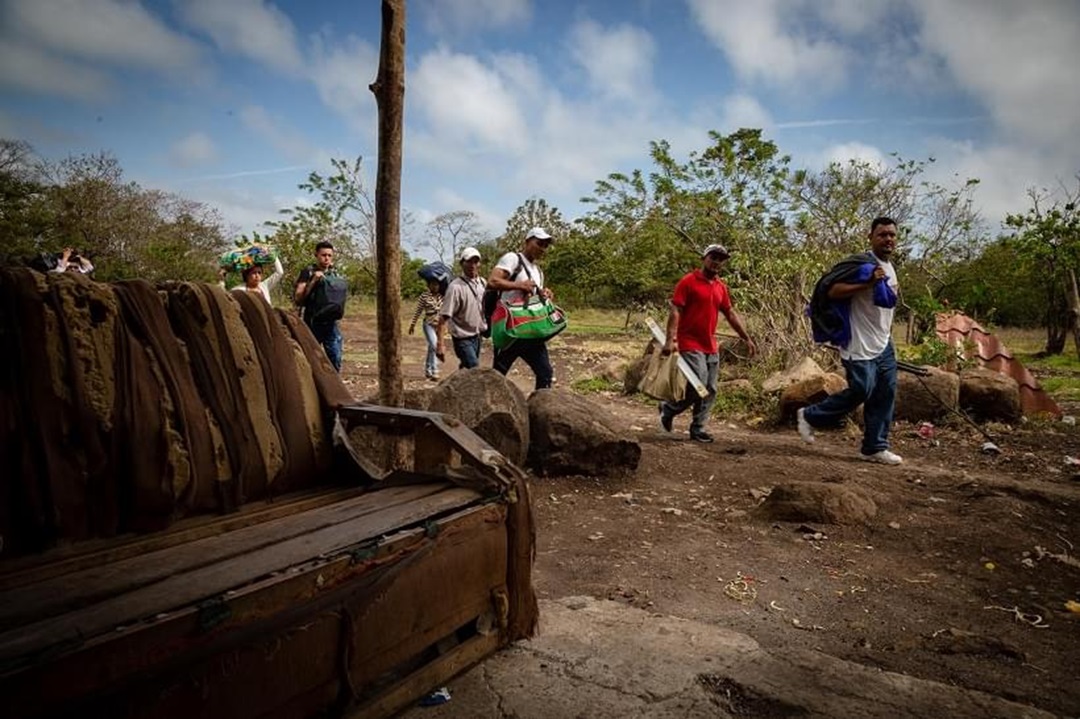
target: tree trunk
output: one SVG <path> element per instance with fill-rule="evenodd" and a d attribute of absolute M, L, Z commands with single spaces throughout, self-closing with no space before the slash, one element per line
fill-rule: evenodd
<path fill-rule="evenodd" d="M 1078 359 L 1080 359 L 1080 291 L 1075 270 L 1070 268 L 1069 273 L 1070 286 L 1069 287 L 1069 307 L 1067 324 L 1072 333 L 1074 341 L 1074 346 L 1076 350 Z"/>
<path fill-rule="evenodd" d="M 375 194 L 377 265 L 377 311 L 379 395 L 381 404 L 390 407 L 401 407 L 403 396 L 403 380 L 401 367 L 400 326 L 401 272 L 400 225 L 402 146 L 404 98 L 405 0 L 382 0 L 382 20 L 379 68 L 375 81 L 370 87 L 378 105 L 378 164 Z"/>

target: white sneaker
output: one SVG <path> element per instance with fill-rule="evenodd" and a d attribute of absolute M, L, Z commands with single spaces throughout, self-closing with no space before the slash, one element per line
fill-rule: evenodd
<path fill-rule="evenodd" d="M 798 432 L 802 440 L 807 443 L 814 443 L 815 439 L 813 427 L 809 423 L 804 417 L 804 408 L 799 408 L 796 415 Z"/>
<path fill-rule="evenodd" d="M 903 461 L 901 456 L 886 449 L 869 455 L 860 453 L 859 457 L 865 461 L 889 465 L 899 465 Z"/>

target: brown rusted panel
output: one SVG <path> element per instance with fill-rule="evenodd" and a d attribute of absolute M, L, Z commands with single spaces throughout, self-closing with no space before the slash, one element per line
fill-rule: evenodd
<path fill-rule="evenodd" d="M 492 591 L 505 587 L 507 556 L 504 507 L 492 505 L 444 528 L 425 551 L 415 553 L 392 572 L 376 594 L 365 604 L 345 607 L 353 614 L 356 627 L 351 650 L 350 674 L 356 686 L 370 685 L 382 675 L 491 608 Z"/>
<path fill-rule="evenodd" d="M 1016 359 L 999 338 L 988 332 L 970 317 L 958 312 L 937 314 L 936 333 L 939 339 L 967 353 L 965 344 L 970 342 L 975 344 L 975 356 L 967 359 L 974 359 L 980 364 L 1012 378 L 1018 383 L 1022 410 L 1025 415 L 1044 413 L 1057 417 L 1062 416 L 1062 410 L 1057 404 L 1040 386 L 1036 378 Z"/>
<path fill-rule="evenodd" d="M 380 642 L 387 650 L 372 658 L 352 679 L 358 695 L 367 694 L 363 682 L 420 655 L 427 647 L 486 610 L 492 587 L 501 584 L 505 570 L 505 510 L 500 504 L 473 508 L 386 539 L 382 545 L 310 562 L 240 589 L 216 602 L 212 601 L 106 635 L 53 657 L 41 657 L 37 665 L 0 676 L 0 695 L 4 695 L 7 716 L 26 717 L 75 714 L 190 717 L 194 700 L 200 701 L 197 716 L 255 716 L 302 695 L 325 696 L 317 687 L 339 681 L 341 664 L 329 675 L 321 664 L 303 659 L 312 652 L 334 655 L 345 662 L 339 635 L 353 637 L 348 656 L 355 658 L 357 636 L 366 648 Z M 452 592 L 427 591 L 421 575 L 438 575 L 457 586 Z M 326 614 L 334 616 L 334 641 L 302 632 L 327 621 Z M 247 691 L 255 694 L 239 713 L 230 714 Z M 231 687 L 229 697 L 213 699 L 219 689 L 210 681 Z M 425 593 L 401 595 L 402 589 L 418 586 Z M 275 692 L 261 692 L 262 681 L 275 685 Z M 387 617 L 410 617 L 408 624 L 395 623 Z M 158 695 L 173 697 L 167 704 L 157 705 Z M 274 699 L 264 710 L 259 702 L 267 695 Z M 279 670 L 289 673 L 286 679 L 276 679 Z M 235 679 L 236 674 L 251 676 L 251 681 Z M 298 713 L 305 700 L 295 699 Z M 287 653 L 270 662 L 270 654 Z"/>

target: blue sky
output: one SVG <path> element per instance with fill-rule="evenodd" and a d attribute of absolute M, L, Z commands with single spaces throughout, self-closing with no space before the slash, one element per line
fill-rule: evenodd
<path fill-rule="evenodd" d="M 530 196 L 544 197 L 571 219 L 583 211 L 577 200 L 610 172 L 648 167 L 648 142 L 667 138 L 678 153 L 705 148 L 709 129 L 727 133 L 743 126 L 761 127 L 798 166 L 818 169 L 831 160 L 936 157 L 932 177 L 948 185 L 968 176 L 982 180 L 975 199 L 993 231 L 1007 212 L 1025 210 L 1028 187 L 1074 186 L 1080 163 L 1080 2 L 1074 0 L 643 0 L 408 0 L 404 205 L 420 223 L 446 211 L 472 210 L 493 234 L 501 231 L 509 214 Z M 116 154 L 129 179 L 211 204 L 236 228 L 250 231 L 306 197 L 296 186 L 313 169 L 326 170 L 332 157 L 364 156 L 372 190 L 376 157 L 376 108 L 368 86 L 376 75 L 380 26 L 379 0 L 0 0 L 0 137 L 28 140 L 46 158 L 106 150 Z"/>

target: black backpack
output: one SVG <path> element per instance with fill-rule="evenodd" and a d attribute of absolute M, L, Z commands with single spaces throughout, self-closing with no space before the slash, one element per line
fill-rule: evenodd
<path fill-rule="evenodd" d="M 491 319 L 496 308 L 502 292 L 499 290 L 489 288 L 484 291 L 482 302 L 482 310 L 485 323 L 485 328 L 481 334 L 484 337 L 490 337 L 491 331 Z M 515 253 L 518 258 L 518 262 L 513 272 L 508 276 L 511 281 L 519 274 L 524 266 L 524 261 L 521 253 Z"/>
<path fill-rule="evenodd" d="M 335 274 L 324 274 L 321 280 L 314 288 L 309 302 L 306 306 L 305 319 L 309 325 L 318 324 L 322 325 L 331 323 L 341 319 L 344 315 L 348 292 L 348 284 L 345 278 Z"/>

